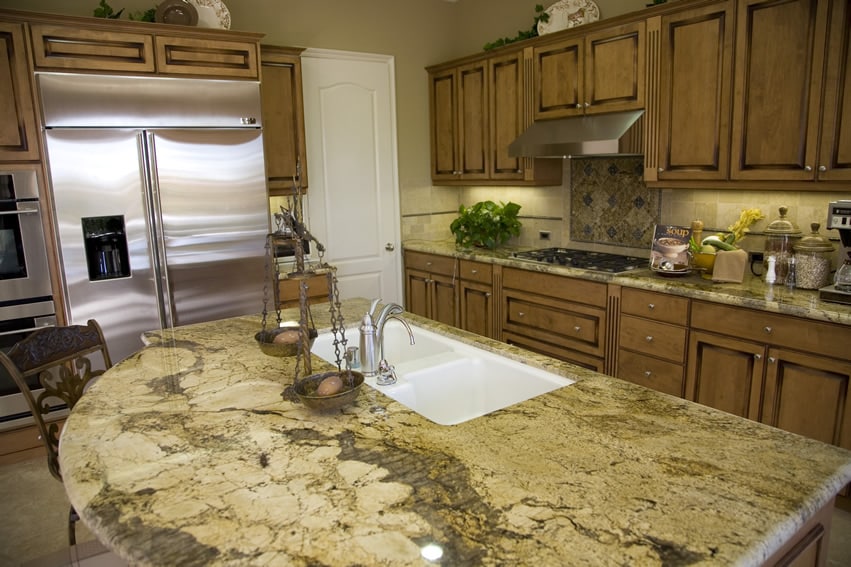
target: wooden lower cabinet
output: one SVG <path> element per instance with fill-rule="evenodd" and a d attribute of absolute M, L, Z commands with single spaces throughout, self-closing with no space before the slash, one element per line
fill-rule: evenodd
<path fill-rule="evenodd" d="M 457 261 L 451 257 L 419 252 L 405 251 L 405 274 L 406 310 L 421 316 L 452 326 L 457 326 L 458 317 L 457 312 Z"/>
<path fill-rule="evenodd" d="M 623 287 L 621 294 L 621 312 L 618 336 L 617 377 L 659 391 L 680 397 L 685 395 L 684 371 L 688 331 L 687 327 L 689 299 L 660 293 Z"/>
<path fill-rule="evenodd" d="M 851 449 L 851 403 L 849 399 L 851 380 L 851 363 L 846 352 L 851 341 L 851 327 L 814 321 L 753 310 L 695 301 L 692 306 L 692 329 L 690 336 L 686 394 L 688 399 L 818 440 Z"/>
<path fill-rule="evenodd" d="M 605 348 L 606 324 L 607 285 L 603 283 L 506 267 L 503 271 L 502 299 L 502 337 L 504 341 L 594 370 L 601 371 L 605 368 Z"/>
<path fill-rule="evenodd" d="M 759 420 L 762 379 L 764 371 L 764 345 L 728 336 L 692 330 L 689 343 L 688 370 L 686 384 L 686 395 L 687 399 L 753 420 Z"/>
<path fill-rule="evenodd" d="M 325 303 L 329 301 L 329 286 L 327 272 L 322 274 L 298 276 L 292 276 L 280 279 L 278 283 L 279 301 L 281 308 L 299 307 L 300 303 L 300 291 L 301 283 L 304 282 L 306 289 L 305 291 L 307 300 L 309 304 L 320 303 Z"/>
<path fill-rule="evenodd" d="M 464 260 L 459 260 L 459 267 L 460 278 L 459 287 L 459 325 L 462 329 L 491 338 L 498 338 L 496 311 L 496 304 L 494 292 L 494 264 Z"/>

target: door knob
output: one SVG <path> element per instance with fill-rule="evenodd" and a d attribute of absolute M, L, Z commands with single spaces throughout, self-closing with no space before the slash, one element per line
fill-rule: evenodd
<path fill-rule="evenodd" d="M 393 251 L 395 250 L 395 246 L 393 243 L 389 243 L 389 241 L 385 246 L 385 250 L 388 251 Z"/>

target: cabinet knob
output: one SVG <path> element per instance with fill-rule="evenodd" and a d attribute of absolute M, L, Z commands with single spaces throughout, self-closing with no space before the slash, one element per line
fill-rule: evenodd
<path fill-rule="evenodd" d="M 519 174 L 523 173 L 523 170 L 519 168 L 515 170 L 515 173 Z"/>
<path fill-rule="evenodd" d="M 655 308 L 655 304 L 651 303 L 648 304 L 648 309 L 651 310 L 653 310 Z"/>
<path fill-rule="evenodd" d="M 585 108 L 586 108 L 590 107 L 590 103 L 586 101 L 584 104 Z"/>
<path fill-rule="evenodd" d="M 518 312 L 518 317 L 524 317 L 525 315 L 525 313 L 523 312 Z"/>
<path fill-rule="evenodd" d="M 581 109 L 582 108 L 582 104 L 581 103 L 577 103 L 576 106 L 577 109 Z"/>
<path fill-rule="evenodd" d="M 755 354 L 754 357 L 755 360 L 761 360 L 762 356 L 759 354 Z"/>
<path fill-rule="evenodd" d="M 649 335 L 645 337 L 645 339 L 648 343 L 653 341 L 653 336 L 649 336 Z"/>
<path fill-rule="evenodd" d="M 488 298 L 492 296 L 493 295 L 489 292 L 485 292 L 485 297 L 489 297 Z"/>
<path fill-rule="evenodd" d="M 808 172 L 812 171 L 812 166 L 808 165 L 807 164 L 804 168 L 804 170 Z"/>
<path fill-rule="evenodd" d="M 827 167 L 823 165 L 820 165 L 818 169 L 821 172 L 825 172 L 827 171 Z"/>
<path fill-rule="evenodd" d="M 575 326 L 574 329 L 575 332 L 579 333 L 581 331 L 581 327 L 579 326 Z"/>
<path fill-rule="evenodd" d="M 774 363 L 776 362 L 776 358 L 774 357 L 769 357 L 768 359 L 769 363 Z"/>
<path fill-rule="evenodd" d="M 477 270 L 478 269 L 472 269 L 471 272 L 472 274 L 476 274 L 478 273 Z"/>
<path fill-rule="evenodd" d="M 432 264 L 432 262 L 431 261 L 427 261 L 426 264 L 426 265 L 430 267 Z"/>
<path fill-rule="evenodd" d="M 764 332 L 767 334 L 771 334 L 773 330 L 772 327 L 768 326 L 764 327 Z"/>
<path fill-rule="evenodd" d="M 645 372 L 644 370 L 644 374 L 646 377 L 650 377 L 652 373 L 650 370 L 646 370 Z"/>
<path fill-rule="evenodd" d="M 662 167 L 658 167 L 657 169 L 660 173 L 665 171 L 666 170 Z"/>

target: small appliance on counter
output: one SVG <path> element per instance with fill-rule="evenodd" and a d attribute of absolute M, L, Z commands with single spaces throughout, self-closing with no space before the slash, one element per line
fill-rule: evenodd
<path fill-rule="evenodd" d="M 838 230 L 842 246 L 841 257 L 843 263 L 837 268 L 833 284 L 819 289 L 819 298 L 826 301 L 851 305 L 851 200 L 840 200 L 829 203 L 828 222 L 827 228 Z"/>

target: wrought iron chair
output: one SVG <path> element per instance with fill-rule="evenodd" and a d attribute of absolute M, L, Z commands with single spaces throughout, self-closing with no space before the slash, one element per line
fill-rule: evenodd
<path fill-rule="evenodd" d="M 75 325 L 60 327 L 46 327 L 33 332 L 17 343 L 6 353 L 0 352 L 0 361 L 21 391 L 35 420 L 42 441 L 47 451 L 48 468 L 54 477 L 62 482 L 62 477 L 58 457 L 59 435 L 59 423 L 48 420 L 49 414 L 57 409 L 48 402 L 48 398 L 59 398 L 69 410 L 73 408 L 93 379 L 105 372 L 112 364 L 101 328 L 95 320 L 89 320 L 86 325 Z M 69 515 L 69 542 L 72 546 L 76 544 L 75 525 L 78 517 L 72 505 Z M 97 353 L 102 357 L 103 369 L 92 370 L 92 361 L 89 356 Z M 96 360 L 96 365 L 100 366 L 101 361 Z"/>

